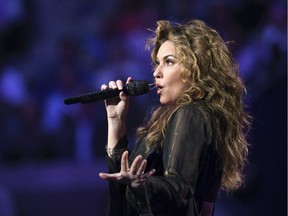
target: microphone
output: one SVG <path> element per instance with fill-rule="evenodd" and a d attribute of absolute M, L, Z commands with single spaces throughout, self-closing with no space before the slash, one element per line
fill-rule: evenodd
<path fill-rule="evenodd" d="M 153 84 L 148 84 L 148 81 L 144 80 L 136 80 L 126 84 L 123 86 L 123 90 L 115 89 L 110 89 L 102 90 L 97 92 L 93 92 L 81 95 L 68 98 L 64 99 L 64 103 L 68 105 L 77 103 L 81 103 L 83 104 L 101 100 L 115 97 L 119 96 L 119 94 L 122 90 L 126 95 L 133 96 L 137 96 L 142 95 L 148 92 L 152 89 L 149 88 L 155 85 Z"/>

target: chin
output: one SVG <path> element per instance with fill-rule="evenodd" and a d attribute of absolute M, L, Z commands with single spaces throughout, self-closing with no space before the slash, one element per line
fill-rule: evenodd
<path fill-rule="evenodd" d="M 166 105 L 170 103 L 169 101 L 163 99 L 161 100 L 160 98 L 160 104 L 162 105 Z"/>
<path fill-rule="evenodd" d="M 160 97 L 160 104 L 163 105 L 170 105 L 178 102 L 176 101 L 178 100 L 167 100 L 166 98 L 166 100 L 162 98 L 162 100 Z"/>
<path fill-rule="evenodd" d="M 166 102 L 160 99 L 160 101 L 159 101 L 161 105 L 165 105 L 166 103 Z"/>

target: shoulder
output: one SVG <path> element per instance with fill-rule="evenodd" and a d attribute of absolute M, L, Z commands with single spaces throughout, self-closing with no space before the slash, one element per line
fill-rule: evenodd
<path fill-rule="evenodd" d="M 203 109 L 198 105 L 194 104 L 188 104 L 180 107 L 175 111 L 174 115 L 176 118 L 181 116 L 187 119 L 188 118 L 195 118 L 200 120 L 200 119 L 204 120 L 206 119 L 207 121 L 207 115 Z"/>
<path fill-rule="evenodd" d="M 183 127 L 192 129 L 197 131 L 199 130 L 205 132 L 211 136 L 212 128 L 211 120 L 210 116 L 206 110 L 199 105 L 197 104 L 188 104 L 178 108 L 174 113 L 171 119 L 170 123 L 175 126 L 178 127 Z"/>

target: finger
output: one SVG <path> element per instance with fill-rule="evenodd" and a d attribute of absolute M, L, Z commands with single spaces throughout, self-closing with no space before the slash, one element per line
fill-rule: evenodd
<path fill-rule="evenodd" d="M 101 90 L 105 90 L 109 87 L 105 84 L 102 84 L 101 86 Z"/>
<path fill-rule="evenodd" d="M 142 176 L 140 177 L 144 178 L 148 178 L 155 174 L 156 170 L 154 169 L 150 170 L 149 172 L 142 174 Z"/>
<path fill-rule="evenodd" d="M 126 94 L 122 91 L 121 91 L 119 95 L 119 96 L 121 100 L 126 101 L 128 98 Z M 120 80 L 118 80 L 116 81 L 119 89 L 122 90 L 123 88 L 123 82 Z M 126 84 L 128 84 L 128 83 L 133 81 L 132 77 L 128 77 L 126 81 Z"/>
<path fill-rule="evenodd" d="M 117 87 L 117 85 L 115 81 L 110 81 L 109 84 L 109 88 L 116 89 Z"/>
<path fill-rule="evenodd" d="M 129 168 L 128 159 L 128 151 L 124 151 L 123 155 L 122 153 L 121 162 L 121 171 L 128 172 Z"/>
<path fill-rule="evenodd" d="M 119 90 L 124 90 L 123 89 L 124 86 L 122 80 L 117 80 L 116 83 L 118 87 Z M 121 91 L 119 95 L 120 99 L 124 101 L 127 99 L 127 95 L 122 91 Z"/>
<path fill-rule="evenodd" d="M 119 90 L 122 90 L 123 88 L 123 84 L 122 80 L 118 80 L 117 79 L 116 84 Z"/>
<path fill-rule="evenodd" d="M 133 78 L 132 77 L 128 77 L 126 83 L 126 84 L 133 81 Z"/>
<path fill-rule="evenodd" d="M 130 168 L 130 173 L 134 174 L 133 175 L 137 174 L 137 171 L 142 160 L 142 156 L 140 155 L 138 155 L 134 160 Z"/>
<path fill-rule="evenodd" d="M 127 96 L 122 90 L 119 95 L 120 99 L 125 101 L 128 97 Z"/>
<path fill-rule="evenodd" d="M 116 180 L 117 179 L 118 173 L 111 174 L 105 173 L 99 173 L 99 177 L 104 180 Z"/>
<path fill-rule="evenodd" d="M 137 171 L 137 175 L 141 176 L 141 174 L 142 176 L 144 172 L 147 164 L 147 160 L 145 158 L 141 163 Z"/>

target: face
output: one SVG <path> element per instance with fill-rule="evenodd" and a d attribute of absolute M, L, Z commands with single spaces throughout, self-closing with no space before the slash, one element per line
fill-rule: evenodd
<path fill-rule="evenodd" d="M 156 68 L 153 74 L 157 88 L 157 93 L 160 97 L 160 104 L 170 104 L 176 102 L 180 94 L 184 88 L 184 84 L 181 78 L 181 66 L 178 61 L 176 57 L 176 48 L 173 42 L 169 41 L 165 41 L 158 50 L 156 62 Z"/>

